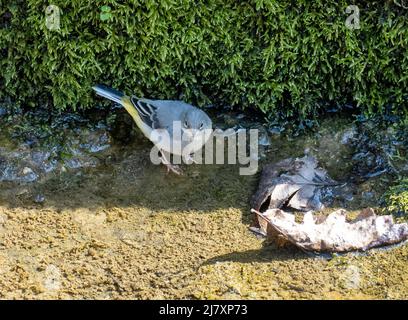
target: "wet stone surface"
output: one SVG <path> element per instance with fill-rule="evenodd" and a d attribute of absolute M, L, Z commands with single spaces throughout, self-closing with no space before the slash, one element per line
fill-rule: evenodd
<path fill-rule="evenodd" d="M 104 159 L 109 158 L 112 151 L 112 128 L 100 121 L 92 122 L 80 116 L 68 114 L 51 118 L 44 110 L 37 112 L 30 112 L 26 115 L 16 113 L 11 116 L 3 107 L 0 119 L 0 182 L 30 183 L 51 177 L 56 174 L 70 170 L 78 170 L 96 167 L 104 163 Z M 126 130 L 130 131 L 132 127 L 128 126 Z"/>
<path fill-rule="evenodd" d="M 408 246 L 360 255 L 333 256 L 327 259 L 315 259 L 292 247 L 280 247 L 257 238 L 248 229 L 252 221 L 249 202 L 258 185 L 259 175 L 239 176 L 238 165 L 183 165 L 185 176 L 166 175 L 164 168 L 152 164 L 149 158 L 151 144 L 137 132 L 128 114 L 114 110 L 118 120 L 111 126 L 92 125 L 79 119 L 54 121 L 54 128 L 42 130 L 40 134 L 12 135 L 21 129 L 0 127 L 0 176 L 15 180 L 0 180 L 0 298 L 49 299 L 167 299 L 314 299 L 318 298 L 335 299 L 399 299 L 408 297 Z M 259 167 L 290 157 L 303 157 L 306 153 L 316 157 L 332 178 L 342 183 L 321 196 L 329 208 L 320 214 L 327 214 L 340 207 L 358 212 L 365 207 L 372 207 L 380 213 L 381 198 L 396 175 L 378 160 L 391 142 L 390 164 L 402 174 L 407 166 L 404 148 L 397 134 L 390 135 L 388 142 L 370 134 L 373 147 L 368 149 L 368 142 L 360 142 L 364 135 L 377 130 L 364 130 L 364 125 L 336 118 L 323 121 L 317 130 L 295 137 L 287 137 L 284 130 L 277 126 L 271 127 L 249 120 L 247 115 L 234 118 L 232 114 L 227 120 L 235 129 L 262 126 L 270 142 L 262 146 Z M 373 163 L 367 166 L 366 156 L 352 157 L 370 151 L 374 156 Z M 214 121 L 216 126 L 229 128 L 222 115 Z M 366 175 L 377 171 L 376 167 L 388 171 L 372 177 Z M 56 139 L 45 140 L 45 136 Z"/>
<path fill-rule="evenodd" d="M 50 173 L 60 170 L 64 167 L 73 169 L 95 167 L 100 164 L 100 160 L 94 155 L 110 147 L 108 134 L 105 132 L 92 132 L 92 136 L 84 135 L 81 138 L 91 143 L 81 143 L 81 140 L 69 140 L 61 158 L 61 154 L 58 154 L 58 148 L 52 148 L 50 152 L 41 148 L 32 148 L 25 146 L 20 146 L 12 150 L 0 146 L 0 181 L 17 182 L 32 182 L 42 177 L 46 177 Z M 96 137 L 96 141 L 92 141 Z"/>
<path fill-rule="evenodd" d="M 322 197 L 326 204 L 346 206 L 357 199 L 365 202 L 380 201 L 381 193 L 375 190 L 379 180 L 384 184 L 398 174 L 408 174 L 408 164 L 404 155 L 407 148 L 407 141 L 392 127 L 380 127 L 373 121 L 352 122 L 348 120 L 329 120 L 321 125 L 319 129 L 296 137 L 285 137 L 285 128 L 274 125 L 269 126 L 241 113 L 226 112 L 213 115 L 214 128 L 226 130 L 258 129 L 258 158 L 261 167 L 264 163 L 278 161 L 290 155 L 300 157 L 306 154 L 316 157 L 319 162 L 340 185 L 326 190 Z M 138 140 L 138 132 L 125 112 L 112 111 L 115 116 L 114 121 L 109 123 L 98 119 L 91 121 L 80 116 L 69 114 L 62 117 L 55 117 L 50 120 L 48 114 L 42 112 L 21 116 L 16 120 L 23 123 L 24 118 L 30 119 L 36 126 L 42 128 L 47 122 L 49 127 L 45 131 L 25 133 L 16 138 L 14 127 L 0 119 L 1 128 L 0 135 L 0 182 L 31 183 L 70 171 L 75 172 L 92 168 L 103 168 L 108 164 L 126 156 L 127 152 L 135 145 L 150 146 L 149 142 L 143 137 Z M 3 119 L 7 114 L 6 109 L 2 108 Z M 49 139 L 55 135 L 56 139 Z"/>

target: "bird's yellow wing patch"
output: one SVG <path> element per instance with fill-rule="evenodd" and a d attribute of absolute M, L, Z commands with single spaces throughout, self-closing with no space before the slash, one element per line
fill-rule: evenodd
<path fill-rule="evenodd" d="M 134 106 L 129 96 L 124 96 L 122 99 L 122 104 L 123 106 L 128 112 L 132 117 L 135 122 L 139 128 L 144 134 L 147 138 L 151 139 L 150 136 L 151 136 L 152 128 L 146 124 L 144 123 L 137 110 Z"/>

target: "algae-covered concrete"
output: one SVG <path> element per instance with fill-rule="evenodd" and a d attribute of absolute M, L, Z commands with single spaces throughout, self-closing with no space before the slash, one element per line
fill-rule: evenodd
<path fill-rule="evenodd" d="M 293 247 L 282 247 L 266 243 L 248 230 L 251 220 L 249 201 L 257 186 L 258 176 L 239 176 L 237 165 L 185 165 L 185 176 L 166 175 L 164 168 L 151 164 L 149 158 L 150 144 L 144 141 L 127 146 L 113 147 L 108 161 L 102 161 L 98 167 L 81 170 L 69 169 L 55 172 L 48 178 L 32 183 L 4 182 L 0 184 L 0 298 L 124 299 L 137 298 L 157 299 L 166 298 L 191 299 L 203 298 L 218 299 L 402 299 L 408 298 L 408 247 L 404 245 L 386 250 L 375 250 L 364 254 L 335 256 L 330 259 L 310 256 Z M 272 135 L 260 164 L 295 156 L 302 156 L 305 151 L 317 156 L 333 178 L 346 182 L 351 180 L 355 166 L 350 160 L 355 152 L 346 142 L 353 134 L 350 123 L 344 122 L 334 125 L 332 120 L 323 124 L 317 133 L 303 136 L 290 140 L 280 135 Z M 380 175 L 369 179 L 353 180 L 352 185 L 332 201 L 333 210 L 339 206 L 355 211 L 366 206 L 378 207 L 379 200 L 388 186 L 387 176 Z"/>

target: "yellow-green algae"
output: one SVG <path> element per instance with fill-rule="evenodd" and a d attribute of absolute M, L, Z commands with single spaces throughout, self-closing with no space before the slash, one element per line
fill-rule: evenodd
<path fill-rule="evenodd" d="M 251 220 L 249 201 L 257 186 L 259 176 L 238 176 L 238 166 L 226 165 L 196 165 L 184 166 L 185 176 L 165 175 L 165 169 L 151 164 L 148 157 L 150 146 L 146 143 L 134 148 L 117 149 L 117 153 L 124 153 L 123 160 L 78 174 L 69 171 L 38 184 L 24 185 L 0 184 L 0 298 L 26 298 L 30 299 L 63 298 L 127 299 L 134 298 L 160 299 L 165 298 L 195 299 L 199 298 L 228 299 L 406 299 L 408 295 L 408 246 L 401 246 L 384 251 L 379 250 L 360 255 L 349 254 L 326 259 L 311 257 L 293 247 L 281 247 L 266 243 L 247 230 Z M 348 153 L 337 141 L 346 125 L 335 126 L 329 120 L 320 130 L 321 136 L 309 135 L 290 141 L 283 137 L 275 137 L 263 163 L 280 160 L 292 156 L 302 156 L 305 148 L 313 149 L 335 179 L 346 177 Z M 380 194 L 385 188 L 378 177 L 361 185 L 361 190 L 377 190 Z M 359 198 L 358 193 L 348 209 L 356 211 L 361 207 L 374 204 Z M 46 200 L 42 205 L 31 201 L 37 193 L 43 194 Z"/>

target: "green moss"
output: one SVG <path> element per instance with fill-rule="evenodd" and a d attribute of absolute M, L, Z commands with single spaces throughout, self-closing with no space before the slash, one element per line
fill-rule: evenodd
<path fill-rule="evenodd" d="M 388 211 L 397 213 L 401 214 L 405 217 L 408 217 L 408 177 L 400 180 L 397 184 L 391 187 L 384 197 L 386 197 L 387 209 Z"/>
<path fill-rule="evenodd" d="M 128 1 L 119 3 L 114 1 L 56 0 L 52 3 L 60 8 L 60 30 L 46 28 L 46 6 L 42 0 L 11 0 L 0 6 L 0 66 L 0 99 L 9 97 L 28 106 L 48 105 L 49 100 L 56 109 L 80 109 L 93 107 L 96 101 L 90 87 L 96 83 L 104 83 L 138 95 L 159 98 L 180 98 L 201 105 L 211 102 L 261 110 L 273 118 L 280 117 L 306 118 L 346 103 L 356 104 L 363 113 L 390 111 L 395 114 L 406 114 L 408 78 L 406 74 L 407 66 L 408 34 L 406 10 L 389 1 L 354 1 L 360 10 L 360 30 L 350 30 L 345 26 L 347 1 L 298 1 L 294 6 L 292 1 L 274 1 L 254 0 L 242 2 L 227 0 Z"/>

